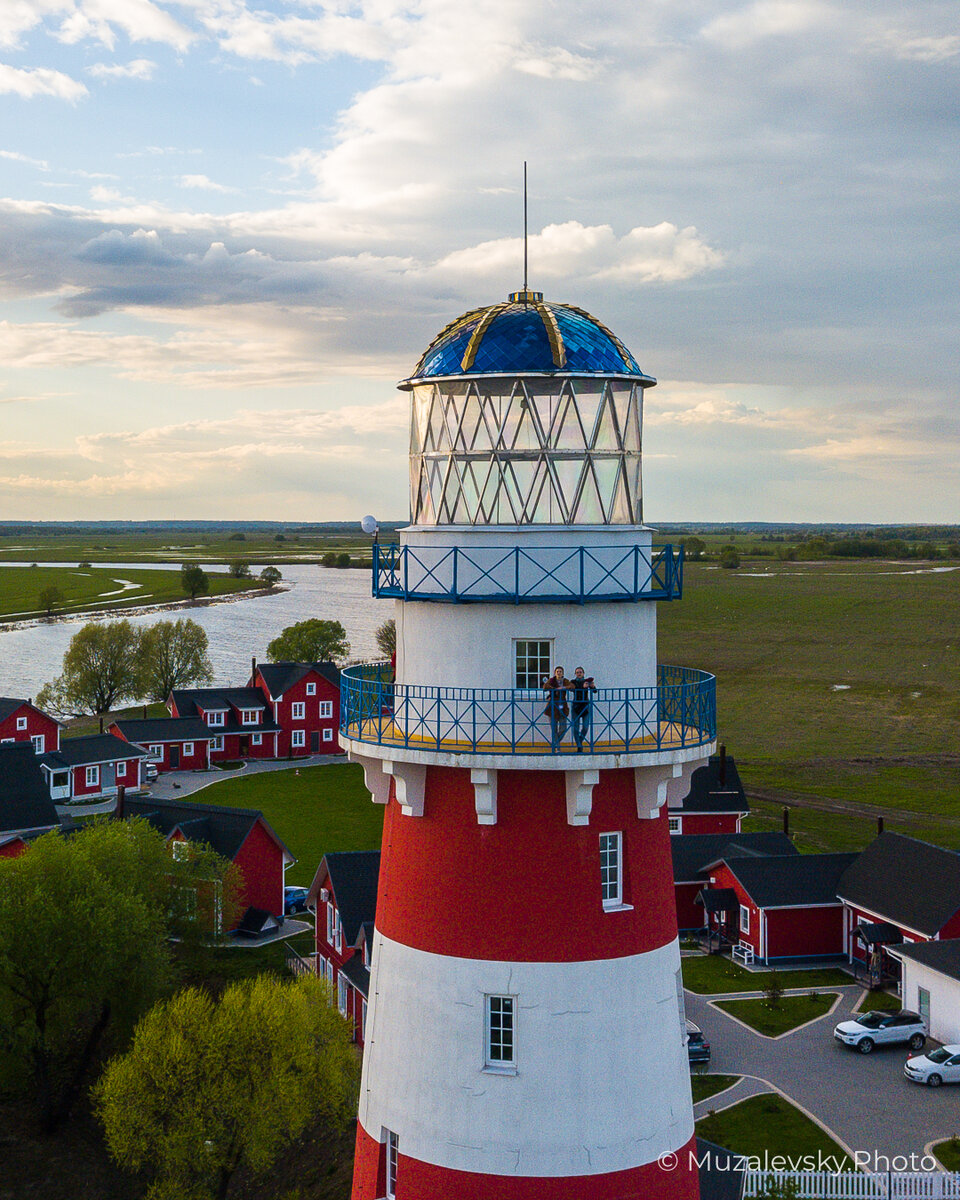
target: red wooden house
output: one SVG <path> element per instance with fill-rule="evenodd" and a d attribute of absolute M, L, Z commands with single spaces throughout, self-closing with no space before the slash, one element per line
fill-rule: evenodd
<path fill-rule="evenodd" d="M 0 858 L 9 858 L 18 857 L 27 847 L 27 842 L 20 834 L 0 834 Z"/>
<path fill-rule="evenodd" d="M 678 930 L 691 932 L 701 930 L 705 923 L 704 907 L 697 902 L 698 895 L 710 882 L 709 866 L 724 858 L 732 858 L 738 855 L 755 857 L 796 855 L 797 851 L 788 837 L 779 832 L 692 835 L 671 838 Z"/>
<path fill-rule="evenodd" d="M 198 717 L 183 718 L 135 719 L 116 721 L 109 726 L 109 732 L 146 751 L 148 763 L 156 768 L 158 773 L 179 770 L 200 770 L 209 767 L 209 749 L 212 736 L 207 726 Z"/>
<path fill-rule="evenodd" d="M 283 917 L 285 871 L 296 859 L 266 820 L 261 811 L 160 799 L 154 797 L 134 798 L 124 796 L 122 811 L 116 814 L 125 818 L 140 817 L 150 822 L 170 843 L 185 842 L 204 843 L 238 866 L 244 878 L 239 900 L 241 916 L 250 908 L 262 910 L 276 917 Z"/>
<path fill-rule="evenodd" d="M 40 766 L 47 781 L 51 797 L 55 801 L 84 799 L 89 800 L 115 796 L 119 787 L 135 792 L 143 785 L 142 768 L 148 757 L 146 750 L 110 733 L 64 739 L 60 749 L 40 756 Z"/>
<path fill-rule="evenodd" d="M 844 952 L 851 963 L 872 964 L 881 973 L 899 974 L 899 961 L 888 955 L 884 947 L 960 937 L 960 853 L 892 832 L 883 832 L 862 852 L 838 881 L 838 895 L 844 906 Z"/>
<path fill-rule="evenodd" d="M 341 752 L 338 740 L 339 718 L 339 670 L 333 662 L 303 663 L 280 662 L 258 665 L 254 658 L 248 686 L 259 688 L 270 705 L 274 721 L 281 729 L 278 741 L 278 757 L 292 757 Z"/>
<path fill-rule="evenodd" d="M 280 757 L 281 728 L 273 718 L 272 709 L 258 687 L 174 690 L 167 703 L 173 718 L 193 718 L 203 722 L 211 739 L 210 758 L 211 762 L 247 759 L 275 759 Z"/>
<path fill-rule="evenodd" d="M 29 741 L 0 746 L 0 838 L 15 848 L 6 853 L 20 852 L 20 848 L 13 846 L 16 840 L 25 842 L 45 832 L 60 828 L 61 823 L 52 800 L 36 754 Z"/>
<path fill-rule="evenodd" d="M 42 754 L 59 748 L 61 724 L 33 705 L 31 699 L 5 698 L 0 698 L 0 744 L 15 742 L 32 742 L 36 754 Z"/>
<path fill-rule="evenodd" d="M 308 895 L 308 905 L 316 914 L 316 959 L 318 975 L 326 980 L 334 990 L 341 1013 L 353 1021 L 355 1041 L 363 1046 L 374 937 L 374 928 L 380 859 L 380 851 L 327 853 L 319 866 Z"/>
<path fill-rule="evenodd" d="M 726 754 L 726 748 L 721 746 L 719 755 L 712 756 L 705 765 L 699 767 L 691 774 L 688 795 L 675 801 L 668 798 L 668 817 L 671 834 L 696 835 L 739 833 L 742 819 L 749 814 L 750 808 L 733 757 Z"/>
<path fill-rule="evenodd" d="M 706 892 L 725 893 L 733 903 L 722 907 L 705 904 L 707 911 L 713 906 L 716 921 L 725 920 L 724 937 L 744 948 L 749 948 L 755 961 L 766 963 L 787 960 L 841 957 L 844 951 L 843 906 L 837 895 L 838 880 L 857 858 L 857 853 L 795 854 L 780 856 L 727 856 L 707 866 L 710 883 Z"/>

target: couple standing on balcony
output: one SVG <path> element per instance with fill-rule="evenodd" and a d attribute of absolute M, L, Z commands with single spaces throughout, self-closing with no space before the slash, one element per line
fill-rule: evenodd
<path fill-rule="evenodd" d="M 582 753 L 590 724 L 591 693 L 596 691 L 593 677 L 585 677 L 584 667 L 576 667 L 574 680 L 565 679 L 563 666 L 557 666 L 552 676 L 543 680 L 543 687 L 547 695 L 547 702 L 544 712 L 549 716 L 551 723 L 553 751 L 557 752 L 567 728 L 568 715 L 572 716 L 571 725 L 578 752 Z M 568 692 L 571 704 L 568 709 Z"/>

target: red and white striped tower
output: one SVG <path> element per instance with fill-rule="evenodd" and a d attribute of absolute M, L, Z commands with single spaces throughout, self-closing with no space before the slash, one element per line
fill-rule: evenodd
<path fill-rule="evenodd" d="M 411 391 L 411 522 L 397 547 L 375 547 L 374 594 L 396 598 L 397 662 L 346 669 L 341 684 L 341 740 L 386 809 L 352 1200 L 692 1200 L 700 1196 L 696 1165 L 689 1160 L 693 1129 L 666 800 L 715 747 L 714 679 L 701 671 L 657 666 L 655 600 L 679 599 L 683 555 L 653 544 L 641 514 L 640 441 L 643 390 L 654 383 L 611 332 L 584 311 L 524 290 L 500 304 L 466 314 L 440 332 L 402 388 Z M 587 720 L 555 737 L 541 684 L 557 665 L 596 679 Z M 672 1171 L 657 1160 L 677 1155 Z"/>

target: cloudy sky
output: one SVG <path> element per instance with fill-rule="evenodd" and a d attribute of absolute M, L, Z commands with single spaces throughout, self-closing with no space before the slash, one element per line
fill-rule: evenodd
<path fill-rule="evenodd" d="M 406 400 L 394 389 L 436 331 L 464 309 L 499 300 L 521 283 L 521 162 L 530 160 L 530 285 L 589 309 L 614 329 L 660 386 L 647 394 L 644 451 L 647 520 L 960 521 L 957 390 L 960 337 L 960 16 L 953 0 L 604 0 L 475 0 L 0 0 L 0 518 L 260 518 L 322 520 L 406 513 Z"/>

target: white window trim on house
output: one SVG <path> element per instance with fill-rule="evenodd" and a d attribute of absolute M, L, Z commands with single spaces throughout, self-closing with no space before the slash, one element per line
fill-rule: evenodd
<path fill-rule="evenodd" d="M 90 765 L 85 768 L 85 782 L 87 787 L 95 786 L 99 786 L 100 780 L 100 769 L 99 765 Z"/>
<path fill-rule="evenodd" d="M 291 703 L 291 720 L 305 720 L 306 706 L 304 702 L 300 701 Z"/>
<path fill-rule="evenodd" d="M 333 702 L 330 700 L 324 700 L 319 702 L 318 715 L 320 719 L 332 719 L 333 715 Z"/>
<path fill-rule="evenodd" d="M 185 840 L 178 839 L 172 842 L 172 855 L 175 861 L 181 862 L 189 860 L 189 843 Z"/>
<path fill-rule="evenodd" d="M 255 733 L 251 735 L 251 745 L 255 745 L 258 746 L 262 744 L 262 733 Z"/>
<path fill-rule="evenodd" d="M 554 641 L 550 638 L 522 638 L 513 640 L 513 667 L 514 687 L 519 688 L 541 689 L 544 677 L 549 676 L 553 669 Z M 537 647 L 536 652 L 531 653 L 530 647 Z"/>
<path fill-rule="evenodd" d="M 148 761 L 154 763 L 158 763 L 163 761 L 164 754 L 163 745 L 149 745 L 148 750 L 149 756 Z"/>
<path fill-rule="evenodd" d="M 45 735 L 39 734 L 41 735 L 33 735 L 30 739 L 37 754 L 43 754 L 45 750 Z"/>
<path fill-rule="evenodd" d="M 291 731 L 291 748 L 301 748 L 305 747 L 305 730 L 300 729 Z"/>
<path fill-rule="evenodd" d="M 484 1070 L 495 1073 L 516 1074 L 517 1008 L 517 997 L 507 995 L 489 994 L 484 997 Z"/>
<path fill-rule="evenodd" d="M 211 752 L 219 752 L 224 750 L 224 739 L 223 735 L 217 735 L 212 739 L 211 746 Z"/>
<path fill-rule="evenodd" d="M 342 972 L 338 972 L 337 983 L 337 996 L 338 1008 L 342 1016 L 346 1017 L 348 1009 L 347 981 Z"/>
<path fill-rule="evenodd" d="M 669 816 L 668 818 L 669 834 L 678 834 L 682 833 L 682 819 L 679 817 Z"/>
<path fill-rule="evenodd" d="M 322 738 L 323 742 L 332 742 L 334 738 L 334 731 L 329 728 L 322 730 Z"/>
<path fill-rule="evenodd" d="M 117 779 L 125 779 L 127 774 L 127 763 L 124 761 L 116 763 L 115 770 L 115 775 Z"/>
<path fill-rule="evenodd" d="M 750 910 L 747 906 L 740 904 L 740 934 L 750 935 Z"/>
<path fill-rule="evenodd" d="M 306 685 L 306 695 L 311 696 L 316 695 L 316 682 L 308 682 Z"/>
<path fill-rule="evenodd" d="M 326 940 L 329 945 L 335 946 L 336 916 L 335 906 L 329 901 L 326 908 Z"/>
<path fill-rule="evenodd" d="M 28 720 L 26 716 L 18 716 L 17 718 L 16 727 L 18 731 L 25 731 L 28 727 Z"/>
<path fill-rule="evenodd" d="M 207 713 L 207 723 L 209 727 L 221 727 L 225 725 L 225 713 L 221 711 L 212 711 Z"/>
<path fill-rule="evenodd" d="M 246 725 L 255 725 L 259 723 L 259 710 L 243 709 L 241 711 L 241 724 Z"/>
<path fill-rule="evenodd" d="M 192 757 L 194 754 L 194 742 L 184 742 L 182 745 L 182 753 L 184 757 Z"/>

